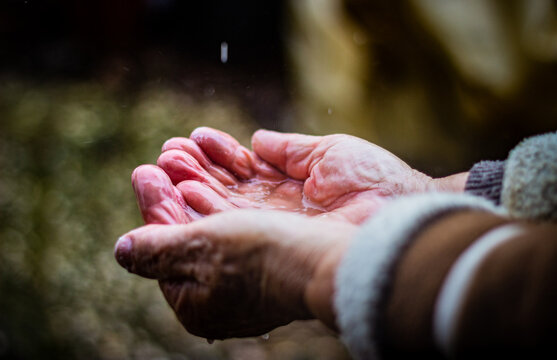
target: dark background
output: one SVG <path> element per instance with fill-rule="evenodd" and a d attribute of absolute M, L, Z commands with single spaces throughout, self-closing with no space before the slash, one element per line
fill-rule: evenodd
<path fill-rule="evenodd" d="M 323 134 L 343 132 L 362 137 L 390 150 L 416 168 L 435 177 L 468 170 L 476 160 L 505 158 L 509 150 L 523 137 L 557 129 L 557 50 L 557 4 L 554 0 L 470 2 L 466 0 L 445 1 L 335 0 L 233 1 L 123 0 L 119 1 L 3 0 L 0 4 L 0 359 L 348 359 L 348 354 L 335 335 L 316 322 L 298 322 L 271 332 L 270 338 L 232 339 L 210 345 L 184 331 L 163 299 L 156 283 L 127 274 L 113 260 L 114 241 L 123 233 L 142 224 L 130 184 L 130 174 L 139 164 L 154 163 L 164 141 L 172 136 L 187 136 L 197 126 L 211 126 L 231 133 L 246 145 L 256 128 Z M 221 63 L 220 49 L 223 42 L 228 43 L 229 61 Z"/>
<path fill-rule="evenodd" d="M 282 34 L 284 4 L 280 1 L 236 1 L 213 0 L 198 2 L 183 2 L 171 0 L 71 1 L 20 1 L 8 0 L 0 3 L 0 39 L 2 45 L 1 69 L 35 81 L 58 80 L 101 80 L 129 92 L 137 90 L 138 85 L 147 81 L 163 82 L 194 95 L 202 94 L 208 85 L 237 97 L 261 125 L 276 128 L 288 97 L 285 82 L 286 67 Z M 220 63 L 220 44 L 225 41 L 229 47 L 229 61 L 225 64 Z"/>

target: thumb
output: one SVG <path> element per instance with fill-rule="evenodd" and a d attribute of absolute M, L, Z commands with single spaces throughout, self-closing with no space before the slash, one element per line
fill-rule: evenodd
<path fill-rule="evenodd" d="M 296 179 L 305 180 L 309 175 L 310 166 L 316 154 L 314 151 L 322 140 L 322 137 L 297 134 L 293 133 L 282 133 L 265 130 L 257 130 L 252 137 L 252 149 L 257 155 L 267 162 L 278 168 L 289 176 Z"/>
<path fill-rule="evenodd" d="M 160 280 L 179 277 L 194 278 L 195 263 L 207 260 L 214 251 L 213 243 L 224 237 L 231 239 L 244 238 L 257 223 L 265 220 L 252 211 L 232 210 L 212 215 L 188 224 L 180 224 L 164 225 L 152 224 L 140 227 L 129 232 L 120 237 L 115 246 L 114 255 L 119 264 L 130 272 L 144 277 Z"/>
<path fill-rule="evenodd" d="M 174 224 L 191 222 L 196 216 L 195 211 L 186 204 L 181 194 L 173 185 L 168 175 L 159 167 L 152 165 L 141 165 L 134 170 L 132 174 L 132 184 L 141 214 L 146 224 Z"/>
<path fill-rule="evenodd" d="M 177 276 L 188 276 L 185 271 L 187 267 L 185 263 L 195 261 L 195 254 L 201 253 L 200 248 L 209 245 L 207 241 L 195 241 L 194 232 L 190 229 L 194 224 L 186 225 L 181 224 L 177 225 L 148 225 L 135 229 L 120 237 L 115 246 L 114 255 L 119 264 L 130 272 L 143 277 L 160 280 Z"/>
<path fill-rule="evenodd" d="M 308 222 L 305 217 L 284 212 L 242 209 L 227 211 L 212 215 L 188 224 L 161 225 L 153 224 L 137 228 L 120 237 L 115 246 L 114 255 L 119 264 L 130 272 L 147 278 L 163 280 L 170 278 L 195 278 L 196 264 L 208 262 L 215 250 L 214 244 L 225 238 L 230 243 L 240 239 L 242 246 L 232 248 L 240 252 L 263 242 L 295 237 L 296 231 L 290 228 L 285 228 L 284 224 L 295 224 L 301 221 Z"/>

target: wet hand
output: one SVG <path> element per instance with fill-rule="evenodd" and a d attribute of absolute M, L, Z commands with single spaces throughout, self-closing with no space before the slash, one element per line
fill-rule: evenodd
<path fill-rule="evenodd" d="M 261 130 L 255 133 L 252 139 L 253 152 L 242 146 L 228 134 L 209 128 L 199 128 L 193 132 L 190 138 L 173 138 L 166 142 L 158 162 L 159 169 L 152 167 L 139 167 L 134 174 L 134 186 L 139 199 L 145 197 L 146 189 L 142 184 L 153 183 L 153 179 L 159 179 L 159 188 L 168 188 L 166 193 L 173 196 L 176 203 L 185 202 L 175 208 L 183 208 L 187 218 L 192 219 L 233 208 L 257 208 L 282 210 L 355 223 L 361 223 L 387 200 L 398 195 L 425 190 L 432 178 L 414 170 L 391 153 L 362 139 L 346 135 L 333 135 L 321 137 L 296 134 L 286 134 Z M 140 199 L 140 207 L 145 217 L 150 218 L 148 206 L 143 206 Z M 166 180 L 160 169 L 169 176 Z"/>

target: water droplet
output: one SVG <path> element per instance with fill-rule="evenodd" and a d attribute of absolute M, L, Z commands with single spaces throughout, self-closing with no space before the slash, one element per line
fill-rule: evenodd
<path fill-rule="evenodd" d="M 228 46 L 227 42 L 222 42 L 220 48 L 220 54 L 221 62 L 223 63 L 227 63 L 228 59 Z"/>
<path fill-rule="evenodd" d="M 210 343 L 210 345 L 214 343 L 214 339 L 209 339 L 207 338 L 206 340 L 209 345 Z"/>
<path fill-rule="evenodd" d="M 263 335 L 260 337 L 264 340 L 268 340 L 270 337 L 270 336 L 268 333 Z"/>
<path fill-rule="evenodd" d="M 328 108 L 327 113 L 328 111 L 328 115 L 332 115 L 333 111 L 332 108 Z"/>

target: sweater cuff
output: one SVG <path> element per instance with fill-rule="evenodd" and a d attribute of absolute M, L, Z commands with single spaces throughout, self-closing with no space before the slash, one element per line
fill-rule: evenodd
<path fill-rule="evenodd" d="M 557 222 L 557 133 L 550 133 L 526 139 L 513 149 L 510 153 L 505 166 L 505 176 L 503 180 L 503 187 L 501 196 L 503 205 L 508 209 L 510 215 L 516 218 L 531 220 L 543 220 Z"/>
<path fill-rule="evenodd" d="M 498 206 L 501 202 L 501 192 L 505 168 L 505 161 L 483 161 L 474 165 L 470 171 L 465 187 L 465 192 L 491 200 Z"/>
<path fill-rule="evenodd" d="M 500 212 L 493 204 L 484 199 L 464 194 L 431 193 L 408 196 L 394 201 L 387 205 L 362 226 L 339 266 L 335 280 L 336 288 L 334 303 L 338 323 L 342 338 L 355 359 L 377 359 L 379 355 L 379 332 L 378 321 L 388 294 L 388 286 L 392 280 L 397 261 L 416 235 L 429 223 L 448 213 L 459 210 L 475 209 L 493 212 Z"/>

